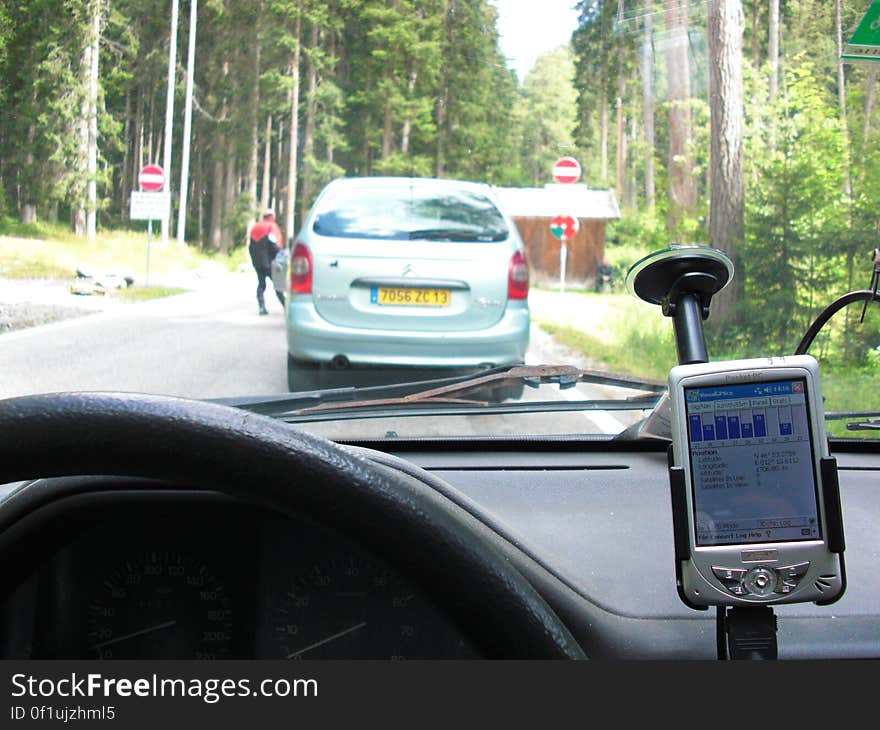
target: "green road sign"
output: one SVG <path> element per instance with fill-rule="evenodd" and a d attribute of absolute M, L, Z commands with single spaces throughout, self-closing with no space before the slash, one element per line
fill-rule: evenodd
<path fill-rule="evenodd" d="M 874 0 L 870 6 L 844 49 L 842 56 L 843 60 L 862 61 L 871 61 L 880 62 L 880 0 Z"/>

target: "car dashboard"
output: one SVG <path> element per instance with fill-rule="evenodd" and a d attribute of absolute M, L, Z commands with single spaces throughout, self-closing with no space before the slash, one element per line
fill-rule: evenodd
<path fill-rule="evenodd" d="M 10 658 L 127 659 L 333 659 L 353 657 L 370 659 L 467 658 L 476 656 L 459 630 L 436 609 L 429 597 L 381 560 L 345 537 L 306 518 L 290 519 L 219 495 L 131 482 L 111 491 L 87 492 L 60 500 L 35 519 L 41 530 L 26 539 L 22 551 L 29 556 L 24 581 L 4 605 L 3 657 Z"/>
<path fill-rule="evenodd" d="M 402 576 L 330 525 L 318 525 L 305 516 L 290 519 L 217 492 L 149 480 L 93 476 L 57 478 L 7 486 L 0 510 L 0 563 L 7 578 L 0 616 L 0 649 L 4 658 L 468 658 L 480 657 L 466 632 L 443 614 L 417 576 Z M 478 519 L 492 543 L 530 582 L 563 621 L 591 659 L 717 659 L 716 612 L 691 610 L 681 602 L 676 591 L 666 449 L 663 442 L 544 441 L 391 442 L 347 446 L 390 467 L 425 474 L 433 488 Z M 779 659 L 862 658 L 880 657 L 880 577 L 876 568 L 880 547 L 874 516 L 880 512 L 880 453 L 843 449 L 837 452 L 846 536 L 847 593 L 833 605 L 796 604 L 777 606 Z"/>

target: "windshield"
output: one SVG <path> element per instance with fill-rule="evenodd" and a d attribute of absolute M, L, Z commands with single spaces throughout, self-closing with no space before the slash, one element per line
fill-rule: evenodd
<path fill-rule="evenodd" d="M 0 397 L 70 390 L 135 391 L 245 404 L 339 440 L 434 437 L 668 438 L 663 382 L 678 359 L 671 317 L 626 288 L 628 270 L 671 244 L 719 248 L 733 261 L 734 279 L 713 297 L 704 330 L 710 360 L 791 355 L 825 306 L 848 292 L 877 288 L 880 180 L 877 41 L 867 0 L 709 0 L 443 0 L 298 0 L 294 2 L 13 2 L 0 4 Z M 862 298 L 833 315 L 807 350 L 819 360 L 830 432 L 835 439 L 880 437 L 880 303 Z M 514 367 L 572 366 L 575 375 L 520 374 L 401 403 L 394 399 Z M 339 409 L 340 403 L 372 399 L 382 403 Z M 429 383 L 402 391 L 381 388 L 416 381 Z"/>
<path fill-rule="evenodd" d="M 484 195 L 464 190 L 421 189 L 416 183 L 375 187 L 338 187 L 328 192 L 320 199 L 306 224 L 318 235 L 373 240 L 410 240 L 415 239 L 467 241 L 484 241 L 503 240 L 509 233 L 500 209 Z"/>

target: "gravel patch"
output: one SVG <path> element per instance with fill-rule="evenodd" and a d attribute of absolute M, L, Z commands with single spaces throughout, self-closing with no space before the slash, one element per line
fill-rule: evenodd
<path fill-rule="evenodd" d="M 65 280 L 38 280 L 0 279 L 0 333 L 38 326 L 62 320 L 79 317 L 125 305 L 110 295 L 97 295 L 85 296 L 72 293 L 70 288 L 75 279 Z"/>
<path fill-rule="evenodd" d="M 44 304 L 36 302 L 24 302 L 6 303 L 0 302 L 0 334 L 19 329 L 23 329 L 90 314 L 94 310 L 62 306 L 53 304 Z"/>
<path fill-rule="evenodd" d="M 125 301 L 115 296 L 113 288 L 104 292 L 82 293 L 90 290 L 86 280 L 73 277 L 69 279 L 5 279 L 0 276 L 0 336 L 4 333 L 138 304 L 137 300 Z M 194 290 L 204 287 L 216 286 L 220 282 L 240 276 L 229 272 L 218 264 L 207 264 L 196 271 L 184 272 L 171 276 L 151 277 L 149 285 Z"/>

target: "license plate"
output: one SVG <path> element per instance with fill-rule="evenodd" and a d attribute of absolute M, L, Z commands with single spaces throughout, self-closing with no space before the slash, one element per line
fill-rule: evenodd
<path fill-rule="evenodd" d="M 441 307 L 450 306 L 450 290 L 444 289 L 373 287 L 371 291 L 371 303 L 382 305 L 392 305 Z"/>

